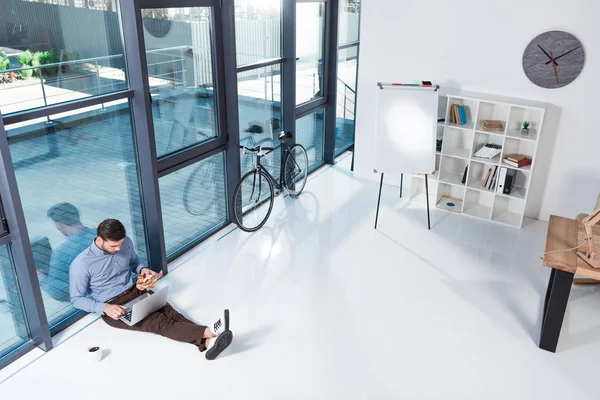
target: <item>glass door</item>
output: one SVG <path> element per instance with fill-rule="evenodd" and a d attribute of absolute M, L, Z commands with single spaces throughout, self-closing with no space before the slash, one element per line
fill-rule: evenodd
<path fill-rule="evenodd" d="M 144 85 L 149 93 L 147 101 L 153 119 L 148 123 L 156 157 L 165 248 L 168 259 L 175 256 L 223 225 L 227 220 L 225 149 L 227 143 L 222 43 L 221 36 L 221 6 L 219 1 L 205 0 L 139 0 L 136 8 L 143 34 L 139 39 Z"/>
<path fill-rule="evenodd" d="M 309 160 L 310 170 L 323 165 L 325 158 L 325 142 L 326 108 L 329 100 L 327 94 L 329 85 L 327 72 L 328 68 L 328 49 L 326 40 L 327 34 L 327 16 L 331 6 L 330 2 L 323 0 L 319 1 L 311 0 L 297 0 L 296 9 L 296 44 L 296 142 L 301 144 L 306 148 Z"/>

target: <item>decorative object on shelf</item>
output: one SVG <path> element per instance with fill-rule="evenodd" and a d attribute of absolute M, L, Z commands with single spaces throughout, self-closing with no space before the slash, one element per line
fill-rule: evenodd
<path fill-rule="evenodd" d="M 516 153 L 517 154 L 510 154 L 504 157 L 503 161 L 504 163 L 513 167 L 519 168 L 523 168 L 532 164 L 532 159 L 529 157 L 525 155 Z"/>
<path fill-rule="evenodd" d="M 522 65 L 525 73 L 529 80 L 538 86 L 545 88 L 559 88 L 567 85 L 572 82 L 578 77 L 582 70 L 585 62 L 585 53 L 581 43 L 574 35 L 563 31 L 549 31 L 539 35 L 532 40 L 523 53 Z"/>
<path fill-rule="evenodd" d="M 490 159 L 501 153 L 502 149 L 502 146 L 500 145 L 489 143 L 487 143 L 481 147 L 480 148 L 474 155 L 474 157 L 476 157 L 484 159 Z"/>
<path fill-rule="evenodd" d="M 587 217 L 583 219 L 582 223 L 583 223 L 585 239 L 588 247 L 587 252 L 582 251 L 578 251 L 577 254 L 579 257 L 593 268 L 600 268 L 600 258 L 598 254 L 595 249 L 592 227 L 600 221 L 600 207 Z"/>
<path fill-rule="evenodd" d="M 494 120 L 484 120 L 482 126 L 483 130 L 488 131 L 504 131 L 504 121 Z"/>
<path fill-rule="evenodd" d="M 436 207 L 443 209 L 454 212 L 460 213 L 462 209 L 462 205 L 463 201 L 461 199 L 455 198 L 448 196 L 442 196 L 438 202 Z"/>
<path fill-rule="evenodd" d="M 529 134 L 529 130 L 530 122 L 528 121 L 524 121 L 522 125 L 521 132 L 522 135 L 524 136 L 528 136 Z"/>
<path fill-rule="evenodd" d="M 443 139 L 436 139 L 436 150 L 437 152 L 441 152 L 442 150 Z"/>

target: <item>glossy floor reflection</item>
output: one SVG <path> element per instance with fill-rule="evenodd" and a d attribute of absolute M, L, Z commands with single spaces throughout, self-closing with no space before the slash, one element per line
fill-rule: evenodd
<path fill-rule="evenodd" d="M 208 362 L 190 345 L 175 343 L 156 336 L 111 330 L 101 320 L 93 323 L 7 380 L 0 374 L 0 398 L 90 399 L 129 398 L 163 399 L 168 398 L 259 399 L 596 399 L 600 385 L 595 371 L 600 350 L 600 294 L 597 288 L 573 288 L 557 354 L 548 353 L 537 348 L 541 306 L 549 272 L 540 262 L 547 224 L 529 221 L 522 231 L 433 210 L 431 231 L 427 231 L 425 208 L 398 199 L 398 187 L 384 186 L 379 230 L 373 229 L 378 183 L 352 178 L 349 156 L 333 167 L 313 173 L 300 200 L 278 198 L 271 218 L 265 227 L 252 236 L 229 227 L 176 262 L 162 283 L 171 285 L 170 302 L 197 322 L 207 321 L 224 305 L 231 309 L 235 343 L 218 361 Z M 100 364 L 86 363 L 85 348 L 99 344 L 109 353 Z"/>

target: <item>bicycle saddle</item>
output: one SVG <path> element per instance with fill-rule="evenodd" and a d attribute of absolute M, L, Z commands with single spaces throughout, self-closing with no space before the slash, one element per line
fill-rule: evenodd
<path fill-rule="evenodd" d="M 284 140 L 293 138 L 293 134 L 290 132 L 282 131 L 279 137 L 279 140 L 282 141 Z"/>

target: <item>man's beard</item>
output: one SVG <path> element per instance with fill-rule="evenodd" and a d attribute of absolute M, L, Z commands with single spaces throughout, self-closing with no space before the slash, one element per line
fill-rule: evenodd
<path fill-rule="evenodd" d="M 105 252 L 106 253 L 113 255 L 116 254 L 117 251 L 112 251 L 108 249 L 107 250 L 104 246 L 104 243 L 102 243 L 101 248 L 101 250 Z"/>

